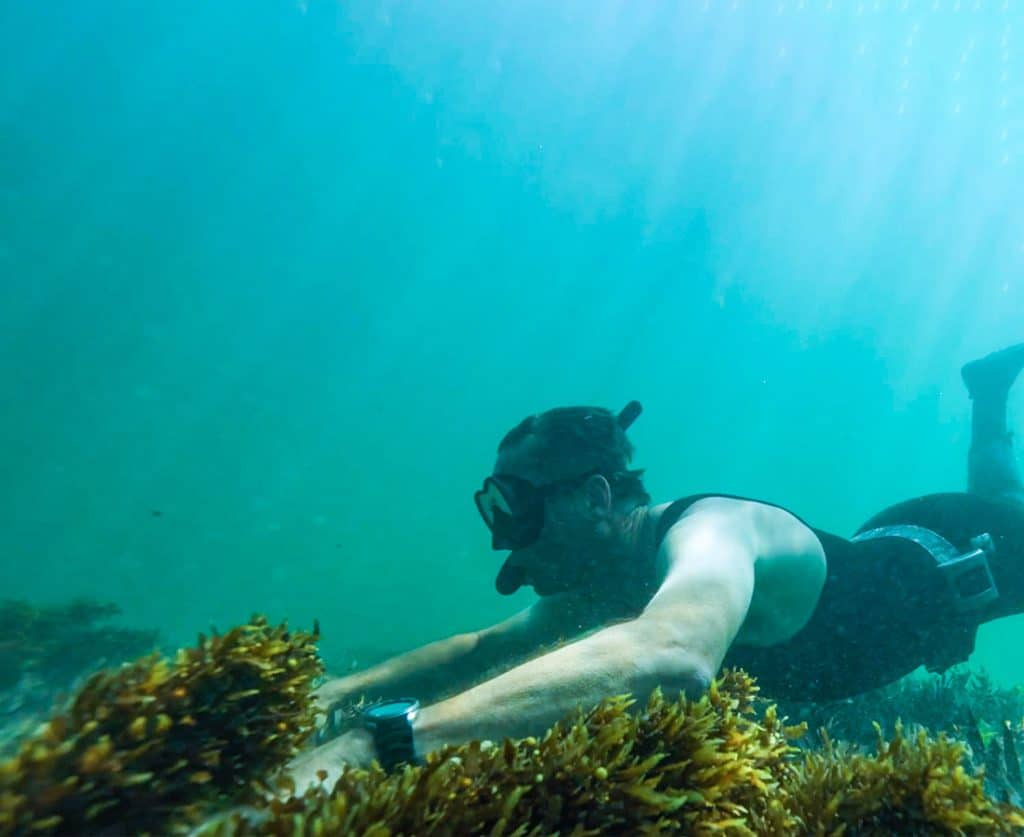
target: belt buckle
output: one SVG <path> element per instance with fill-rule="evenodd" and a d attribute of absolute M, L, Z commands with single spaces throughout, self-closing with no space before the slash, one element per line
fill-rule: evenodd
<path fill-rule="evenodd" d="M 993 547 L 991 537 L 985 534 L 971 540 L 972 551 L 939 564 L 938 568 L 953 596 L 955 606 L 958 612 L 969 612 L 985 606 L 998 599 L 999 594 L 988 561 L 989 554 Z M 977 578 L 976 589 L 965 592 L 963 582 L 971 576 Z"/>

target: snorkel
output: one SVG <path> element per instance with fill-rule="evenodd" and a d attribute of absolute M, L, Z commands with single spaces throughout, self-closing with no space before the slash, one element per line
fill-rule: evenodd
<path fill-rule="evenodd" d="M 556 488 L 582 481 L 590 476 L 601 473 L 601 469 L 590 468 L 573 477 L 537 487 L 524 480 L 495 474 L 487 478 L 482 489 L 476 493 L 475 498 L 478 509 L 492 533 L 492 548 L 497 549 L 511 549 L 513 553 L 530 545 L 540 536 L 544 521 L 544 499 Z M 499 571 L 494 585 L 500 595 L 511 595 L 527 582 L 526 568 L 511 563 L 512 556 L 508 555 Z M 632 400 L 614 418 L 619 433 L 624 433 L 642 413 L 642 406 L 639 401 Z"/>

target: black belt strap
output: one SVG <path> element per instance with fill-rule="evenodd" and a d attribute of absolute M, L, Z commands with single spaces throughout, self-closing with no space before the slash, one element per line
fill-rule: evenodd
<path fill-rule="evenodd" d="M 999 595 L 987 558 L 994 552 L 994 544 L 989 534 L 985 533 L 971 539 L 971 551 L 963 553 L 945 538 L 934 531 L 919 526 L 902 524 L 875 528 L 861 533 L 850 539 L 855 542 L 890 537 L 901 538 L 918 544 L 933 558 L 952 595 L 954 605 L 958 613 L 967 613 L 983 607 L 998 599 Z"/>

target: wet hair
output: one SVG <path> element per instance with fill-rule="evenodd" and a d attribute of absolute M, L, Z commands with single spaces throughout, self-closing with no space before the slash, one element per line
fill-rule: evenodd
<path fill-rule="evenodd" d="M 598 407 L 559 407 L 526 418 L 504 436 L 499 445 L 499 453 L 524 441 L 529 437 L 535 438 L 538 444 L 538 456 L 556 473 L 568 475 L 597 471 L 609 481 L 615 501 L 631 501 L 636 505 L 645 504 L 651 500 L 642 482 L 643 470 L 628 468 L 634 449 L 612 411 Z"/>

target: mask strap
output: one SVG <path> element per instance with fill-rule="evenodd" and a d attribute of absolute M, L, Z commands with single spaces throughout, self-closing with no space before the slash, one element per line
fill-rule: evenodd
<path fill-rule="evenodd" d="M 632 399 L 619 413 L 616 420 L 619 427 L 624 431 L 628 429 L 640 415 L 643 408 L 639 401 Z"/>

